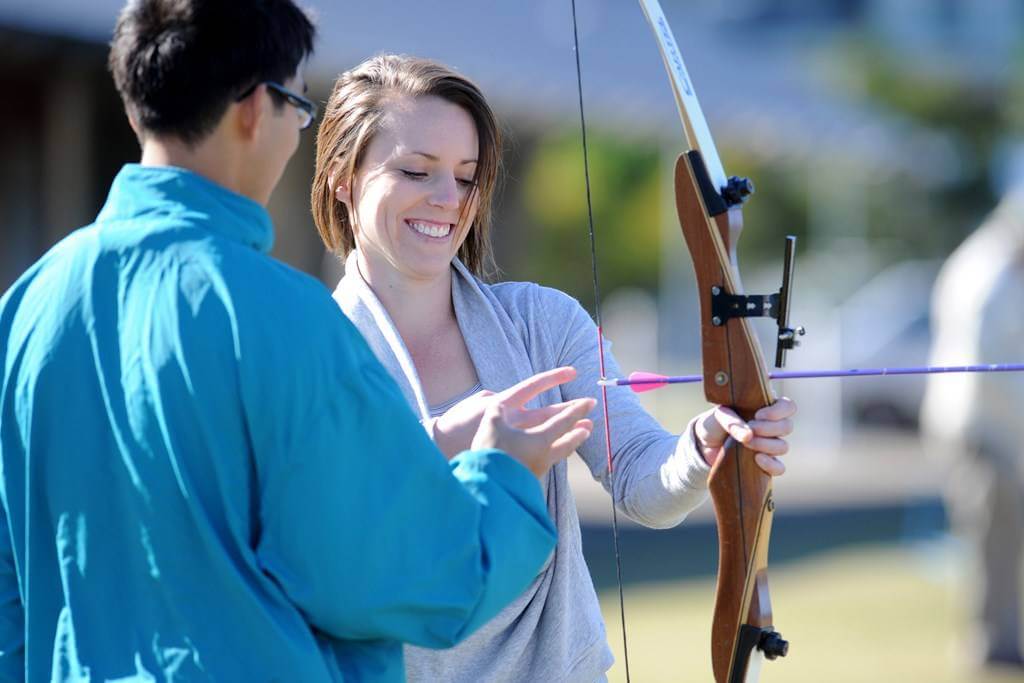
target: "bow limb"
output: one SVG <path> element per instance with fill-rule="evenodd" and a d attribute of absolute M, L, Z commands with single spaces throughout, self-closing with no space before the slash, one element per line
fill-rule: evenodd
<path fill-rule="evenodd" d="M 741 200 L 750 191 L 749 184 L 726 177 L 672 33 L 657 0 L 639 0 L 653 30 L 673 88 L 690 151 L 679 156 L 675 172 L 675 197 L 680 224 L 694 264 L 701 309 L 702 360 L 705 395 L 710 402 L 732 407 L 748 422 L 757 410 L 774 401 L 763 353 L 747 318 L 716 319 L 712 311 L 712 296 L 721 293 L 736 295 L 744 294 L 736 265 L 736 246 L 742 227 Z M 719 540 L 719 567 L 712 630 L 712 666 L 716 683 L 749 683 L 758 680 L 761 660 L 784 655 L 789 647 L 773 629 L 767 578 L 767 556 L 774 505 L 771 478 L 756 465 L 753 452 L 733 440 L 710 472 L 709 487 L 715 510 Z"/>

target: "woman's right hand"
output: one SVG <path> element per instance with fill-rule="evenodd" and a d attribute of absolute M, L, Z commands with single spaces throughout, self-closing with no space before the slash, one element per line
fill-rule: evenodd
<path fill-rule="evenodd" d="M 575 378 L 574 368 L 564 367 L 537 374 L 499 393 L 481 392 L 456 405 L 435 424 L 439 445 L 446 441 L 450 446 L 441 448 L 447 453 L 453 440 L 460 442 L 470 426 L 475 429 L 470 444 L 458 443 L 460 450 L 469 447 L 474 449 L 495 448 L 504 451 L 540 477 L 544 476 L 552 465 L 567 457 L 589 437 L 593 427 L 593 422 L 585 417 L 597 405 L 593 398 L 577 399 L 535 409 L 524 408 L 525 404 L 541 393 Z"/>

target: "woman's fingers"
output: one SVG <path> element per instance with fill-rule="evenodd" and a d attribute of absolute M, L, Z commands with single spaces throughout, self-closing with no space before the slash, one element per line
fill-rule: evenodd
<path fill-rule="evenodd" d="M 732 409 L 720 406 L 714 408 L 704 412 L 697 421 L 695 427 L 697 437 L 704 446 L 712 448 L 721 446 L 729 436 L 744 443 L 753 437 L 753 433 L 743 420 Z"/>
<path fill-rule="evenodd" d="M 771 476 L 778 476 L 783 474 L 786 468 L 783 462 L 772 456 L 762 453 L 755 453 L 755 462 L 763 471 Z"/>
<path fill-rule="evenodd" d="M 756 436 L 763 437 L 785 437 L 792 433 L 793 429 L 793 421 L 788 418 L 784 418 L 776 421 L 769 421 L 756 419 L 749 422 L 748 425 Z"/>
<path fill-rule="evenodd" d="M 779 458 L 788 452 L 789 446 L 785 439 L 793 430 L 792 416 L 796 414 L 796 404 L 788 398 L 780 398 L 776 402 L 757 411 L 753 419 L 748 424 L 734 411 L 726 407 L 718 406 L 704 413 L 695 424 L 695 431 L 706 460 L 713 464 L 729 436 L 754 453 L 755 461 L 762 470 L 771 476 L 779 476 L 785 472 L 785 466 Z"/>
<path fill-rule="evenodd" d="M 742 442 L 744 447 L 755 452 L 762 453 L 773 456 L 781 456 L 786 454 L 789 450 L 788 442 L 782 439 L 759 437 L 755 437 L 746 442 Z"/>
<path fill-rule="evenodd" d="M 531 470 L 536 475 L 542 478 L 552 465 L 572 453 L 590 434 L 594 424 L 584 416 L 597 404 L 591 397 L 566 402 L 560 410 L 555 411 L 545 420 L 535 427 L 523 429 L 512 426 L 508 417 L 517 411 L 501 401 L 492 401 L 485 410 L 471 445 L 473 449 L 494 448 L 502 450 Z"/>
<path fill-rule="evenodd" d="M 576 377 L 576 370 L 571 367 L 561 367 L 536 374 L 524 380 L 501 392 L 497 395 L 502 403 L 518 409 L 538 395 L 563 383 L 570 381 Z"/>
<path fill-rule="evenodd" d="M 765 437 L 773 439 L 787 436 L 793 432 L 793 422 L 791 418 L 796 412 L 796 404 L 786 398 L 782 398 L 772 405 L 761 409 L 755 414 L 755 418 L 748 423 L 743 421 L 741 417 L 730 408 L 719 406 L 705 413 L 697 422 L 697 436 L 706 445 L 712 447 L 722 445 L 727 435 L 756 450 L 757 439 Z"/>
<path fill-rule="evenodd" d="M 511 425 L 517 428 L 522 429 L 538 426 L 558 413 L 568 405 L 568 402 L 562 402 L 534 409 L 528 409 L 524 408 L 517 411 L 513 411 L 508 414 L 508 420 Z"/>
<path fill-rule="evenodd" d="M 593 430 L 593 422 L 589 419 L 583 419 L 578 421 L 574 427 L 563 435 L 554 441 L 551 446 L 551 454 L 554 463 L 567 457 L 572 453 L 589 438 Z"/>
<path fill-rule="evenodd" d="M 565 402 L 564 407 L 539 425 L 525 431 L 535 434 L 547 439 L 553 443 L 560 435 L 573 429 L 576 423 L 583 419 L 596 405 L 596 400 L 592 398 L 582 398 Z"/>
<path fill-rule="evenodd" d="M 772 404 L 762 408 L 757 411 L 754 416 L 754 420 L 771 421 L 777 421 L 792 417 L 796 414 L 797 410 L 796 404 L 790 399 L 786 397 L 780 397 Z"/>

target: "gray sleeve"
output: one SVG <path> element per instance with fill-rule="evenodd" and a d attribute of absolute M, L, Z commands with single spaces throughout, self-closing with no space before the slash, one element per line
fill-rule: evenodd
<path fill-rule="evenodd" d="M 613 496 L 618 509 L 634 521 L 652 528 L 668 528 L 678 524 L 707 497 L 707 477 L 710 469 L 696 447 L 692 419 L 682 435 L 670 434 L 644 409 L 634 393 L 628 387 L 610 387 L 607 392 L 614 473 L 608 473 L 604 420 L 600 412 L 599 363 L 596 346 L 597 329 L 591 318 L 575 300 L 556 290 L 537 288 L 539 308 L 545 309 L 534 320 L 547 321 L 566 321 L 564 325 L 548 325 L 552 366 L 571 365 L 579 372 L 575 380 L 563 386 L 563 399 L 591 396 L 599 401 L 593 434 L 578 451 L 593 475 Z M 610 350 L 610 343 L 605 340 L 606 373 L 610 377 L 619 377 L 623 374 Z"/>

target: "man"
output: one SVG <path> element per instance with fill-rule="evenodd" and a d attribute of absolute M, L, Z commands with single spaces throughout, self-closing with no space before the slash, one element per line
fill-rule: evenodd
<path fill-rule="evenodd" d="M 1021 571 L 1024 558 L 1024 425 L 1019 412 L 1024 402 L 1024 377 L 1014 372 L 930 376 L 922 411 L 922 427 L 932 450 L 948 458 L 951 472 L 946 489 L 946 505 L 953 528 L 965 543 L 969 565 L 967 604 L 970 616 L 964 650 L 968 667 L 1024 673 L 1024 653 L 1021 648 L 1022 586 Z M 1021 302 L 1024 298 L 1024 187 L 1019 184 L 1005 196 L 992 214 L 954 251 L 940 272 L 933 295 L 934 341 L 931 361 L 937 365 L 1004 362 L 1019 359 L 1024 338 L 1024 318 L 1021 314 Z"/>
<path fill-rule="evenodd" d="M 314 27 L 289 0 L 142 0 L 128 4 L 117 21 L 109 65 L 142 149 L 142 163 L 122 169 L 97 220 L 56 245 L 0 298 L 0 680 L 146 680 L 282 681 L 403 680 L 401 641 L 449 647 L 491 617 L 534 578 L 553 547 L 554 533 L 536 477 L 588 437 L 590 399 L 539 412 L 520 409 L 532 396 L 572 377 L 568 369 L 537 376 L 495 398 L 469 451 L 447 463 L 410 412 L 398 389 L 319 283 L 267 257 L 273 230 L 264 206 L 316 108 L 304 97 L 300 66 L 313 47 Z"/>

